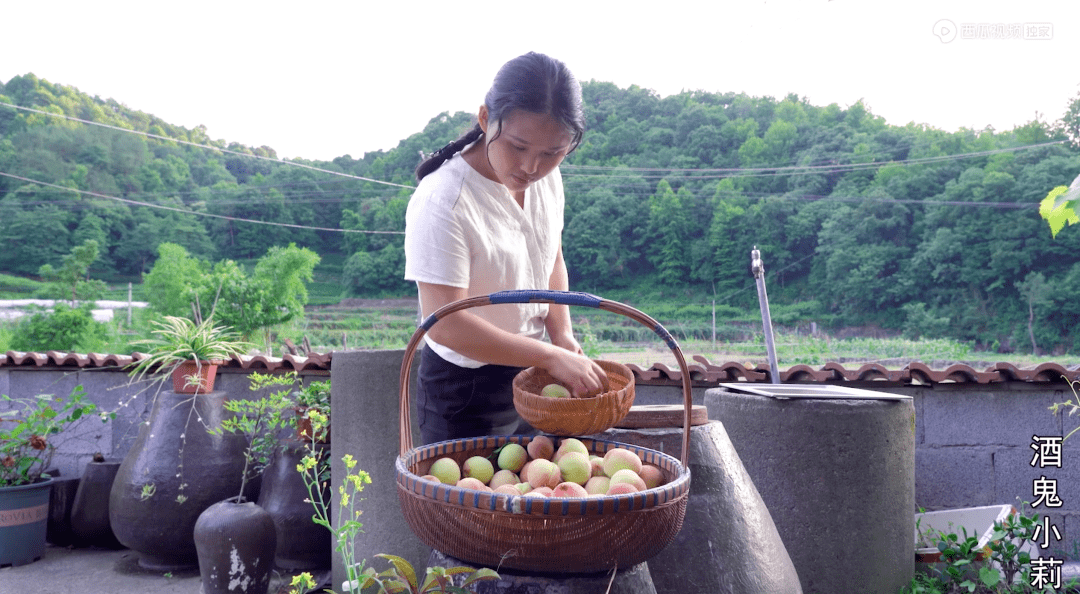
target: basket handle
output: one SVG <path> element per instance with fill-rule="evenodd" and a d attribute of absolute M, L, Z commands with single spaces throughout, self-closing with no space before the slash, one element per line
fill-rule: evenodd
<path fill-rule="evenodd" d="M 681 460 L 684 466 L 688 464 L 692 403 L 691 379 L 687 364 L 677 341 L 659 322 L 633 307 L 586 293 L 552 290 L 508 290 L 481 296 L 471 297 L 450 303 L 438 309 L 422 321 L 408 343 L 401 367 L 399 385 L 400 399 L 399 418 L 400 424 L 399 455 L 404 455 L 413 448 L 409 392 L 411 366 L 420 340 L 433 325 L 448 314 L 478 306 L 498 304 L 542 303 L 585 306 L 612 312 L 631 318 L 654 331 L 666 344 L 673 351 L 682 374 L 684 405 L 684 430 Z"/>

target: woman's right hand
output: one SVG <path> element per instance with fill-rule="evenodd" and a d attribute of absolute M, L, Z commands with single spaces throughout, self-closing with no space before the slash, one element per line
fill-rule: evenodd
<path fill-rule="evenodd" d="M 457 311 L 444 317 L 427 333 L 431 339 L 467 357 L 487 363 L 519 367 L 537 366 L 544 369 L 576 397 L 598 393 L 607 386 L 607 377 L 602 368 L 583 354 L 569 331 L 554 333 L 553 343 L 509 333 L 466 311 Z M 426 283 L 417 283 L 425 317 L 443 306 L 465 298 L 465 289 Z"/>
<path fill-rule="evenodd" d="M 560 348 L 554 348 L 551 357 L 541 365 L 559 384 L 567 388 L 574 397 L 582 397 L 591 394 L 599 393 L 608 385 L 606 373 L 598 364 L 584 355 Z"/>

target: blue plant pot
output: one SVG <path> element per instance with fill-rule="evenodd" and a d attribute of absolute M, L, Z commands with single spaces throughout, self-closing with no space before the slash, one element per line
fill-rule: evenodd
<path fill-rule="evenodd" d="M 27 485 L 0 488 L 0 566 L 9 565 L 24 565 L 40 559 L 45 549 L 52 479 L 46 479 Z"/>

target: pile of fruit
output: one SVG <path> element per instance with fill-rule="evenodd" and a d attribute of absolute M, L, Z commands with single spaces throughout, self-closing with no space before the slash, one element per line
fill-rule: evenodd
<path fill-rule="evenodd" d="M 581 440 L 570 437 L 561 439 L 557 450 L 552 439 L 544 434 L 531 438 L 526 447 L 512 441 L 494 451 L 490 457 L 472 456 L 459 466 L 455 459 L 448 457 L 438 458 L 431 466 L 429 472 L 421 478 L 459 487 L 512 495 L 555 497 L 580 497 L 629 494 L 659 486 L 664 483 L 663 473 L 658 466 L 643 463 L 637 452 L 624 448 L 612 448 L 602 457 L 591 453 Z"/>

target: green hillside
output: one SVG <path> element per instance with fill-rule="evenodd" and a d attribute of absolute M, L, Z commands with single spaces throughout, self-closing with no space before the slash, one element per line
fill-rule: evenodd
<path fill-rule="evenodd" d="M 816 106 L 793 94 L 782 99 L 700 91 L 662 97 L 646 89 L 592 81 L 583 84 L 589 128 L 582 146 L 561 166 L 568 196 L 564 248 L 573 287 L 628 302 L 684 309 L 688 318 L 706 324 L 714 301 L 724 319 L 752 316 L 758 303 L 749 269 L 751 248 L 758 246 L 765 260 L 770 299 L 788 325 L 874 326 L 910 336 L 947 337 L 1002 351 L 1080 352 L 1080 233 L 1068 228 L 1054 240 L 1036 207 L 1049 190 L 1080 175 L 1080 150 L 1064 141 L 1080 127 L 1080 98 L 1074 99 L 1064 122 L 1034 121 L 1010 131 L 966 130 L 948 132 L 921 125 L 889 125 L 861 104 Z M 355 231 L 401 231 L 419 151 L 432 152 L 471 125 L 471 114 L 440 114 L 392 150 L 296 166 L 276 162 L 274 149 L 211 139 L 204 128 L 184 129 L 123 105 L 27 74 L 0 85 L 0 104 L 0 114 L 0 273 L 26 279 L 91 238 L 103 246 L 90 276 L 113 283 L 136 282 L 154 264 L 160 242 L 174 242 L 204 261 L 249 260 L 291 242 L 323 256 L 313 295 L 322 304 L 344 297 L 409 296 L 415 290 L 403 280 L 402 235 Z M 145 133 L 141 135 L 38 113 L 47 112 Z"/>

